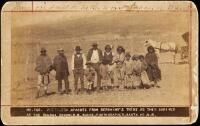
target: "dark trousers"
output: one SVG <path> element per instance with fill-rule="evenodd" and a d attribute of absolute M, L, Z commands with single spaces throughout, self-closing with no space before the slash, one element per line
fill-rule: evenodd
<path fill-rule="evenodd" d="M 81 90 L 85 89 L 84 88 L 84 70 L 82 69 L 74 69 L 74 88 L 76 92 L 78 88 L 78 80 L 80 79 L 81 86 Z"/>
<path fill-rule="evenodd" d="M 98 63 L 93 63 L 92 66 L 95 70 L 97 74 L 97 90 L 99 90 L 101 86 L 101 81 L 100 68 L 100 64 Z"/>
<path fill-rule="evenodd" d="M 58 82 L 58 92 L 62 92 L 62 80 L 64 80 L 65 87 L 65 91 L 68 92 L 69 90 L 69 82 L 68 77 L 64 77 L 63 79 L 59 79 Z"/>

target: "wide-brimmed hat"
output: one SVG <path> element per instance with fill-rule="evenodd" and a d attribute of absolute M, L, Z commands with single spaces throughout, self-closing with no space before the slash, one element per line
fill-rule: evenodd
<path fill-rule="evenodd" d="M 46 52 L 46 50 L 43 46 L 40 51 L 41 52 Z"/>
<path fill-rule="evenodd" d="M 77 51 L 81 51 L 82 49 L 81 50 L 80 46 L 76 46 L 75 49 Z"/>

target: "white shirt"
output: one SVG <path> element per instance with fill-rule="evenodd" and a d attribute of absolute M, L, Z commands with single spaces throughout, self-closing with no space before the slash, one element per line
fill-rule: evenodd
<path fill-rule="evenodd" d="M 94 63 L 98 63 L 99 61 L 99 57 L 98 50 L 93 50 L 93 52 L 91 58 L 91 62 Z"/>

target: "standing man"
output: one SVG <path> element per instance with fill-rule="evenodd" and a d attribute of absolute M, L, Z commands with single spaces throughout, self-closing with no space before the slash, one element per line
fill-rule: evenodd
<path fill-rule="evenodd" d="M 47 90 L 49 82 L 50 84 L 49 73 L 51 68 L 52 62 L 50 57 L 46 54 L 46 50 L 45 48 L 41 48 L 40 55 L 37 57 L 36 62 L 36 66 L 35 71 L 38 72 L 38 80 L 37 91 L 36 98 L 39 98 L 40 96 L 40 91 L 41 87 L 44 87 L 44 91 L 46 96 L 47 94 Z"/>
<path fill-rule="evenodd" d="M 99 91 L 101 87 L 101 82 L 100 69 L 100 65 L 102 61 L 103 55 L 102 57 L 102 52 L 98 47 L 97 43 L 93 43 L 92 46 L 92 48 L 88 51 L 87 60 L 88 61 L 90 61 L 92 66 L 95 70 L 97 75 L 97 91 Z"/>
<path fill-rule="evenodd" d="M 76 46 L 75 48 L 75 52 L 72 56 L 72 69 L 74 76 L 74 88 L 75 94 L 78 94 L 79 90 L 78 89 L 78 81 L 80 77 L 81 88 L 81 92 L 85 91 L 84 90 L 84 71 L 86 68 L 86 59 L 84 54 L 82 53 L 81 52 L 82 48 L 81 50 L 80 46 Z"/>
<path fill-rule="evenodd" d="M 101 68 L 104 68 L 100 70 L 101 72 L 102 82 L 104 79 L 104 82 L 106 85 L 106 87 L 104 88 L 108 89 L 112 89 L 114 85 L 114 69 L 113 71 L 114 65 L 113 59 L 114 57 L 114 52 L 113 54 L 111 45 L 106 45 L 105 47 L 105 51 L 103 53 L 103 57 L 102 61 Z M 105 81 L 106 78 L 107 81 Z M 102 83 L 103 85 L 103 82 Z"/>
<path fill-rule="evenodd" d="M 60 94 L 64 93 L 68 94 L 70 91 L 69 86 L 69 82 L 68 78 L 69 74 L 68 63 L 66 56 L 64 55 L 64 51 L 62 48 L 57 50 L 58 54 L 59 55 L 55 56 L 53 66 L 56 72 L 56 79 L 58 82 L 58 93 Z M 65 85 L 65 89 L 66 90 L 62 91 L 62 80 L 64 80 Z"/>

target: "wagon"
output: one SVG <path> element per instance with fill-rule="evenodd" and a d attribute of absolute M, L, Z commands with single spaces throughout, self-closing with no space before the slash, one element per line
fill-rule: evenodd
<path fill-rule="evenodd" d="M 183 34 L 182 37 L 186 43 L 186 46 L 183 46 L 179 49 L 181 49 L 181 59 L 183 60 L 184 59 L 188 59 L 189 53 L 189 32 L 187 32 Z"/>

